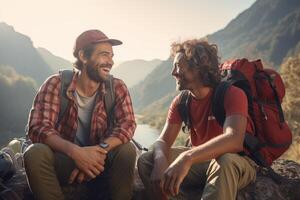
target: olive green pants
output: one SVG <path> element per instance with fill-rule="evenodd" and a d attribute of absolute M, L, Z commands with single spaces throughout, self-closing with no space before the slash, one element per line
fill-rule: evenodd
<path fill-rule="evenodd" d="M 180 194 L 171 199 L 190 199 L 217 200 L 235 200 L 237 195 L 238 190 L 246 186 L 251 182 L 255 181 L 256 177 L 256 165 L 250 158 L 231 153 L 227 153 L 219 157 L 210 161 L 192 165 L 191 169 L 183 181 L 180 187 Z M 150 188 L 150 177 L 153 167 L 153 152 L 151 151 L 141 155 L 138 161 L 138 166 L 139 174 L 145 186 L 147 194 L 149 200 L 156 199 L 152 196 Z M 171 148 L 171 162 L 177 158 L 179 154 L 189 149 L 185 147 Z"/>
<path fill-rule="evenodd" d="M 68 181 L 72 171 L 75 167 L 75 162 L 64 154 L 55 152 L 54 152 L 45 144 L 36 143 L 31 145 L 26 151 L 24 155 L 24 160 L 25 168 L 29 184 L 35 198 L 39 200 L 59 200 L 66 199 L 62 191 L 62 187 L 69 186 Z M 136 157 L 136 153 L 135 148 L 132 143 L 128 143 L 119 146 L 108 153 L 105 165 L 105 170 L 99 176 L 84 184 L 79 184 L 87 186 L 88 190 L 88 194 L 87 195 L 89 199 L 102 199 L 100 194 L 96 193 L 108 193 L 109 199 L 116 200 L 124 199 L 125 200 L 131 200 L 133 193 L 133 185 L 134 169 Z M 79 186 L 74 182 L 73 186 Z"/>

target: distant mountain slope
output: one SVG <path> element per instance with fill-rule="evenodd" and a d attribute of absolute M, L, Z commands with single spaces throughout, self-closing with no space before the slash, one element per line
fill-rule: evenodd
<path fill-rule="evenodd" d="M 36 80 L 39 85 L 53 72 L 52 70 L 39 54 L 36 49 L 35 49 L 31 40 L 29 37 L 15 31 L 13 27 L 8 25 L 4 23 L 0 23 L 0 65 L 7 65 L 13 67 L 19 74 L 31 77 Z"/>
<path fill-rule="evenodd" d="M 53 54 L 51 52 L 44 48 L 39 47 L 38 49 L 37 47 L 38 52 L 48 65 L 51 67 L 52 71 L 57 72 L 61 69 L 72 69 L 73 66 L 71 62 L 67 60 Z"/>
<path fill-rule="evenodd" d="M 247 57 L 251 59 L 255 59 L 261 57 L 265 62 L 274 64 L 277 69 L 287 55 L 297 54 L 299 50 L 300 32 L 300 0 L 257 0 L 251 7 L 243 12 L 229 23 L 224 29 L 208 36 L 209 41 L 214 42 L 218 45 L 223 59 L 242 57 Z"/>
<path fill-rule="evenodd" d="M 112 74 L 116 77 L 120 78 L 126 83 L 128 87 L 132 87 L 133 86 L 144 79 L 154 68 L 162 62 L 161 60 L 156 59 L 154 60 L 149 61 L 141 60 L 133 60 L 124 62 L 112 68 Z"/>
<path fill-rule="evenodd" d="M 169 93 L 174 90 L 175 86 L 175 80 L 171 77 L 170 73 L 172 66 L 172 62 L 170 58 L 169 60 L 165 61 L 164 61 L 159 65 L 141 82 L 137 85 L 136 85 L 131 89 L 130 90 L 133 101 L 134 106 L 137 110 L 145 108 L 148 105 L 156 101 L 165 96 Z"/>
<path fill-rule="evenodd" d="M 0 98 L 0 135 L 1 133 L 0 142 L 0 146 L 4 144 L 14 137 L 24 136 L 25 132 L 25 126 L 27 122 L 28 114 L 32 104 L 33 98 L 36 92 L 36 86 L 35 82 L 32 78 L 23 76 L 17 73 L 12 67 L 8 66 L 4 66 L 0 65 L 0 89 L 1 93 Z"/>
<path fill-rule="evenodd" d="M 142 108 L 139 110 L 143 118 L 141 119 L 142 123 L 150 124 L 152 126 L 158 129 L 158 130 L 162 130 L 163 127 L 166 119 L 168 109 L 173 99 L 178 93 L 178 91 L 174 91 L 173 93 L 170 93 L 162 98 L 143 108 Z"/>

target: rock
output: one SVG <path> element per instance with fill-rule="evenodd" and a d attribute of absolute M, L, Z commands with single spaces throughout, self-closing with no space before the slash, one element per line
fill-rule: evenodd
<path fill-rule="evenodd" d="M 275 161 L 272 167 L 276 173 L 280 175 L 278 182 L 274 181 L 265 169 L 259 169 L 256 181 L 238 192 L 237 200 L 300 200 L 300 164 L 293 161 L 280 159 L 280 160 Z M 26 197 L 23 199 L 32 199 L 26 182 L 26 178 L 25 174 L 24 169 L 20 169 L 5 185 L 10 188 L 14 190 L 21 197 Z M 146 200 L 145 196 L 144 189 L 143 185 L 139 177 L 136 168 L 135 173 L 135 179 L 134 200 Z M 197 189 L 191 189 L 188 193 L 176 199 L 180 199 L 181 200 L 186 199 L 191 200 L 196 199 L 200 199 L 201 190 Z M 79 197 L 78 194 L 82 194 L 82 188 L 78 189 L 70 188 L 64 188 L 67 199 L 84 199 L 82 198 L 74 198 Z"/>
<path fill-rule="evenodd" d="M 279 159 L 273 163 L 272 167 L 277 174 L 281 175 L 277 178 L 280 180 L 275 181 L 267 171 L 266 169 L 259 169 L 255 183 L 249 185 L 245 188 L 239 191 L 238 195 L 237 200 L 300 200 L 300 165 L 294 161 Z"/>
<path fill-rule="evenodd" d="M 266 169 L 259 168 L 257 173 L 257 177 L 256 181 L 238 192 L 237 200 L 300 200 L 300 164 L 293 161 L 280 159 L 273 163 L 272 167 L 276 173 L 281 176 L 278 176 L 276 181 L 273 179 Z M 175 198 L 178 200 L 192 200 L 201 199 L 201 190 L 193 188 L 179 197 Z M 139 178 L 137 176 L 135 183 L 135 200 L 145 200 L 144 188 Z"/>

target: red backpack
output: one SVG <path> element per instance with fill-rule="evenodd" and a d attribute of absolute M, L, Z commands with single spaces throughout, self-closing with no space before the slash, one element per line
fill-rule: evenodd
<path fill-rule="evenodd" d="M 224 99 L 226 91 L 231 85 L 241 88 L 246 94 L 248 101 L 248 112 L 254 123 L 255 129 L 254 133 L 246 133 L 244 141 L 245 153 L 251 157 L 255 162 L 261 166 L 267 167 L 271 165 L 273 161 L 282 155 L 289 147 L 292 142 L 292 134 L 287 124 L 284 119 L 283 111 L 281 106 L 282 100 L 285 94 L 285 88 L 282 80 L 280 76 L 275 70 L 269 69 L 264 69 L 260 59 L 251 62 L 244 58 L 226 62 L 220 65 L 220 70 L 223 77 L 222 81 L 214 90 L 212 106 L 212 111 L 218 123 L 219 123 L 222 127 L 225 119 Z M 191 126 L 188 110 L 189 98 L 188 92 L 183 91 L 181 95 L 181 99 L 178 106 L 178 110 L 185 125 L 184 128 Z"/>

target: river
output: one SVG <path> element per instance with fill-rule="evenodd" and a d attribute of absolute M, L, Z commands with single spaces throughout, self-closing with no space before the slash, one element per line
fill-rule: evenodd
<path fill-rule="evenodd" d="M 134 139 L 138 142 L 144 147 L 150 147 L 153 143 L 158 137 L 159 135 L 159 131 L 153 128 L 148 125 L 144 124 L 137 124 L 137 127 L 134 135 Z"/>

